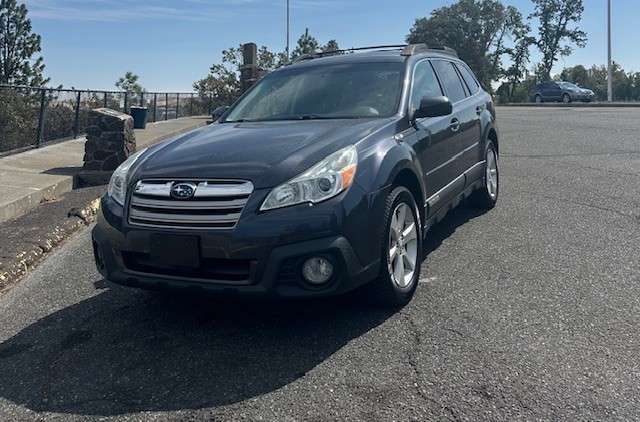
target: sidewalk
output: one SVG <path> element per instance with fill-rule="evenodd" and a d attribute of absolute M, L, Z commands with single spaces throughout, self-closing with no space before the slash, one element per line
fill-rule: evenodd
<path fill-rule="evenodd" d="M 83 138 L 67 141 L 37 149 L 30 150 L 22 153 L 0 158 L 0 222 L 22 215 L 40 203 L 58 197 L 74 189 L 74 178 L 83 168 L 84 145 L 87 138 Z M 135 129 L 137 148 L 140 149 L 170 137 L 205 125 L 210 116 L 199 116 L 195 117 L 187 117 L 147 124 L 145 129 Z"/>

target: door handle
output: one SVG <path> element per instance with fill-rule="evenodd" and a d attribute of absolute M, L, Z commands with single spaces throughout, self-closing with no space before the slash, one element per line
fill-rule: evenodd
<path fill-rule="evenodd" d="M 453 132 L 457 132 L 460 128 L 460 123 L 458 119 L 457 118 L 453 118 L 451 121 L 451 125 L 450 127 Z"/>
<path fill-rule="evenodd" d="M 484 105 L 480 105 L 476 107 L 476 110 L 475 108 L 477 114 L 481 114 L 482 112 L 485 108 L 485 106 Z"/>

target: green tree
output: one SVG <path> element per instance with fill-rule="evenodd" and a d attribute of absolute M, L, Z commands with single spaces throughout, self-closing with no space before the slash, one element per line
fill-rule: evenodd
<path fill-rule="evenodd" d="M 541 78 L 546 80 L 550 79 L 550 73 L 553 66 L 559 57 L 568 56 L 573 51 L 570 42 L 582 48 L 586 45 L 587 37 L 585 32 L 577 28 L 572 27 L 574 23 L 578 23 L 581 19 L 584 8 L 582 0 L 533 0 L 535 7 L 534 11 L 528 18 L 538 18 L 539 22 L 538 35 L 535 40 L 535 44 L 542 54 L 542 60 L 540 64 Z"/>
<path fill-rule="evenodd" d="M 130 71 L 127 71 L 124 76 L 120 78 L 116 81 L 115 85 L 120 91 L 127 92 L 131 92 L 140 93 L 146 91 L 137 81 L 139 80 L 139 76 Z"/>
<path fill-rule="evenodd" d="M 510 30 L 508 35 L 515 43 L 512 47 L 503 47 L 503 52 L 507 54 L 509 58 L 509 63 L 508 67 L 501 69 L 501 76 L 505 79 L 504 88 L 504 92 L 506 96 L 506 100 L 510 102 L 514 100 L 515 89 L 522 83 L 524 78 L 527 73 L 527 65 L 529 62 L 530 46 L 534 43 L 534 39 L 528 35 L 531 29 L 529 25 L 523 22 L 522 15 L 518 10 L 511 6 L 507 7 L 507 19 L 504 26 Z M 500 58 L 500 50 L 494 57 Z"/>
<path fill-rule="evenodd" d="M 209 74 L 204 78 L 193 83 L 194 89 L 199 92 L 200 96 L 207 99 L 214 97 L 236 98 L 241 92 L 240 73 L 243 63 L 243 43 L 236 47 L 232 47 L 222 51 L 222 63 L 211 65 Z M 261 46 L 257 51 L 257 57 L 259 72 L 263 76 L 287 63 L 286 52 L 274 53 L 268 50 L 266 46 Z"/>
<path fill-rule="evenodd" d="M 460 0 L 452 5 L 436 9 L 427 17 L 417 18 L 406 39 L 410 43 L 423 43 L 434 46 L 443 45 L 450 47 L 456 50 L 461 59 L 465 60 L 474 71 L 485 88 L 490 88 L 492 80 L 497 80 L 507 72 L 502 66 L 502 57 L 513 50 L 506 45 L 519 42 L 529 32 L 529 28 L 523 21 L 521 13 L 513 6 L 506 7 L 498 0 Z M 528 43 L 521 42 L 519 57 L 524 61 L 528 56 Z"/>
<path fill-rule="evenodd" d="M 582 65 L 578 65 L 568 68 L 563 69 L 560 75 L 560 79 L 574 83 L 581 87 L 590 88 L 591 83 L 588 70 Z"/>
<path fill-rule="evenodd" d="M 631 95 L 632 100 L 636 101 L 640 101 L 640 72 L 636 72 L 629 75 L 632 83 L 632 97 Z"/>
<path fill-rule="evenodd" d="M 309 34 L 309 29 L 305 27 L 305 33 L 298 39 L 296 48 L 292 51 L 291 56 L 292 61 L 296 58 L 305 54 L 312 54 L 317 52 L 320 48 L 319 44 L 316 38 Z"/>
<path fill-rule="evenodd" d="M 593 65 L 589 70 L 590 75 L 588 88 L 594 91 L 596 101 L 603 101 L 607 99 L 607 68 L 603 65 L 599 66 Z"/>
<path fill-rule="evenodd" d="M 47 84 L 50 79 L 44 79 L 42 73 L 44 69 L 43 57 L 32 59 L 34 55 L 41 51 L 41 37 L 33 33 L 31 23 L 27 16 L 28 10 L 24 4 L 18 5 L 16 0 L 0 0 L 0 84 L 24 85 L 38 87 Z"/>
<path fill-rule="evenodd" d="M 614 99 L 617 101 L 628 101 L 633 99 L 633 79 L 631 74 L 627 74 L 617 62 L 613 61 L 612 64 L 612 86 L 613 90 L 612 94 Z"/>
<path fill-rule="evenodd" d="M 325 45 L 320 48 L 323 53 L 330 53 L 328 54 L 325 55 L 331 55 L 333 54 L 329 54 L 333 52 L 337 52 L 335 54 L 344 54 L 344 52 L 338 52 L 340 48 L 337 41 L 335 39 L 331 39 Z"/>

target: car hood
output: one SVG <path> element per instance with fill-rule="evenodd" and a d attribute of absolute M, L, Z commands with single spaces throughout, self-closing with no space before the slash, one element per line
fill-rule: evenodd
<path fill-rule="evenodd" d="M 228 123 L 214 124 L 177 137 L 152 147 L 137 160 L 130 174 L 130 182 L 146 178 L 194 179 L 235 179 L 250 180 L 256 188 L 272 187 L 293 177 L 309 168 L 325 157 L 341 148 L 357 142 L 391 124 L 393 119 L 379 118 L 373 119 L 315 120 Z"/>

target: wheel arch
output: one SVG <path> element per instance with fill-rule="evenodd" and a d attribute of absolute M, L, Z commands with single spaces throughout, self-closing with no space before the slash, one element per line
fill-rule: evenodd
<path fill-rule="evenodd" d="M 403 186 L 408 189 L 417 205 L 420 216 L 421 224 L 424 224 L 425 219 L 424 206 L 424 195 L 422 191 L 422 187 L 416 174 L 408 168 L 404 168 L 397 173 L 392 182 L 392 188 L 398 186 Z"/>
<path fill-rule="evenodd" d="M 497 131 L 496 131 L 494 127 L 490 128 L 488 133 L 487 136 L 487 140 L 493 142 L 494 146 L 499 157 L 499 143 Z"/>

